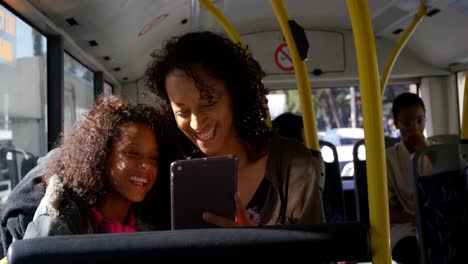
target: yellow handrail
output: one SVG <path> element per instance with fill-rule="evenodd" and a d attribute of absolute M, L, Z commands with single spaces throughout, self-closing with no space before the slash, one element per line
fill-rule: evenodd
<path fill-rule="evenodd" d="M 384 72 L 380 81 L 380 85 L 381 95 L 383 97 L 386 85 L 387 85 L 388 79 L 395 63 L 401 51 L 414 31 L 417 26 L 425 15 L 426 13 L 426 7 L 424 3 L 425 2 L 421 2 L 417 12 L 412 21 L 406 30 L 393 50 L 385 67 Z"/>
<path fill-rule="evenodd" d="M 199 0 L 199 2 L 202 6 L 204 8 L 211 13 L 222 26 L 233 42 L 238 43 L 240 43 L 243 48 L 245 48 L 244 44 L 241 40 L 240 36 L 227 19 L 213 4 L 210 0 Z"/>
<path fill-rule="evenodd" d="M 369 213 L 372 259 L 374 264 L 390 264 L 391 262 L 389 210 L 384 147 L 384 138 L 382 117 L 382 106 L 379 85 L 379 77 L 374 35 L 368 8 L 367 0 L 347 0 L 348 10 L 350 16 L 354 38 L 357 57 L 360 86 L 362 101 L 364 124 L 368 182 L 368 191 Z"/>
<path fill-rule="evenodd" d="M 246 49 L 246 45 L 242 42 L 240 35 L 238 33 L 223 14 L 215 7 L 211 1 L 212 0 L 198 0 L 199 2 L 202 6 L 204 8 L 212 14 L 215 18 L 223 27 L 226 32 L 234 43 L 238 43 L 240 44 L 242 48 Z M 271 128 L 272 127 L 272 123 L 269 111 L 269 109 L 267 103 L 264 107 L 266 111 L 267 119 L 266 117 L 266 122 L 267 126 Z"/>
<path fill-rule="evenodd" d="M 468 67 L 465 73 L 464 92 L 463 105 L 462 120 L 461 139 L 464 140 L 468 139 Z"/>
<path fill-rule="evenodd" d="M 271 5 L 279 23 L 286 41 L 287 45 L 292 57 L 299 93 L 304 125 L 306 146 L 314 150 L 320 151 L 318 140 L 312 96 L 307 67 L 304 61 L 301 60 L 298 52 L 297 47 L 288 23 L 290 19 L 283 1 L 281 0 L 270 0 Z"/>

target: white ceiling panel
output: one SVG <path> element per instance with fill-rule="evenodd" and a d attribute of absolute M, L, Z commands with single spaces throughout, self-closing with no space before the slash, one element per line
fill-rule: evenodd
<path fill-rule="evenodd" d="M 190 23 L 192 16 L 191 6 L 192 0 L 29 0 L 30 3 L 71 36 L 79 46 L 98 60 L 120 81 L 127 76 L 129 81 L 141 79 L 150 60 L 149 54 L 155 49 L 160 47 L 162 42 L 172 36 L 192 30 Z M 425 61 L 435 66 L 444 67 L 464 60 L 468 55 L 468 36 L 460 32 L 468 27 L 467 4 L 468 0 L 426 0 L 430 7 L 437 7 L 443 11 L 433 17 L 426 17 L 409 41 L 407 48 L 411 49 Z M 306 29 L 319 30 L 350 31 L 350 23 L 345 0 L 285 0 L 289 15 Z M 241 35 L 279 30 L 278 24 L 268 0 L 218 0 L 213 2 L 225 15 Z M 406 27 L 416 13 L 420 0 L 369 0 L 368 2 L 376 36 L 395 41 L 402 35 L 391 34 L 395 29 Z M 200 8 L 198 20 L 200 30 L 207 29 L 223 33 L 223 30 L 209 13 Z M 72 27 L 65 21 L 69 18 L 74 18 L 80 25 Z M 89 40 L 96 40 L 99 45 L 93 48 L 89 45 Z M 112 61 L 103 61 L 103 56 L 109 56 Z M 122 68 L 118 73 L 112 70 L 117 67 Z M 186 24 L 180 22 L 187 18 Z M 445 48 L 449 42 L 450 49 Z"/>

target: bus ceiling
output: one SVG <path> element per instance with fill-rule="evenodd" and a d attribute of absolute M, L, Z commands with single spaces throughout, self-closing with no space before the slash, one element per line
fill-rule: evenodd
<path fill-rule="evenodd" d="M 150 58 L 149 54 L 165 40 L 174 35 L 193 30 L 212 30 L 218 32 L 225 32 L 208 11 L 201 8 L 194 12 L 193 4 L 198 2 L 192 0 L 152 1 L 140 1 L 110 0 L 104 1 L 40 0 L 21 1 L 5 0 L 5 3 L 45 33 L 64 35 L 65 49 L 76 58 L 94 70 L 103 71 L 107 79 L 114 83 L 123 83 L 142 79 Z M 389 79 L 422 76 L 447 75 L 450 69 L 455 65 L 468 63 L 468 36 L 454 29 L 468 27 L 468 2 L 461 0 L 427 0 L 427 15 L 415 30 L 401 54 Z M 285 4 L 291 17 L 306 30 L 310 45 L 308 68 L 312 81 L 317 80 L 329 81 L 334 79 L 347 80 L 357 79 L 356 62 L 350 22 L 345 1 L 337 0 L 324 1 L 286 0 Z M 252 46 L 253 53 L 262 64 L 269 76 L 279 75 L 290 76 L 288 64 L 277 66 L 274 61 L 275 52 L 284 41 L 275 16 L 268 1 L 232 0 L 211 1 L 226 17 L 247 44 Z M 379 69 L 381 74 L 393 48 L 418 11 L 420 1 L 386 0 L 374 0 L 368 2 L 376 40 Z M 271 34 L 268 38 L 268 42 L 259 42 L 265 35 Z M 196 27 L 190 24 L 197 23 Z M 191 17 L 198 15 L 197 19 Z"/>

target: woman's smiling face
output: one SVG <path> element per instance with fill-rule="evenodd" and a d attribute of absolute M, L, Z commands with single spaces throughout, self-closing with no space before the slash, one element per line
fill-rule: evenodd
<path fill-rule="evenodd" d="M 231 103 L 231 97 L 223 81 L 213 78 L 206 70 L 201 67 L 195 67 L 194 72 L 199 82 L 195 82 L 195 80 L 180 69 L 176 69 L 170 72 L 166 77 L 166 89 L 176 121 L 178 127 L 206 156 L 218 156 L 228 154 L 232 150 L 233 144 L 237 144 L 237 138 L 235 129 L 233 126 L 233 115 Z M 199 87 L 199 84 L 203 85 L 202 92 Z"/>

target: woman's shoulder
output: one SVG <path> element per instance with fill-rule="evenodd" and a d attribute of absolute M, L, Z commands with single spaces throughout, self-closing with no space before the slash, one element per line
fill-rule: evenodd
<path fill-rule="evenodd" d="M 284 156 L 295 157 L 301 157 L 308 158 L 312 156 L 312 151 L 306 147 L 303 143 L 293 139 L 283 137 L 277 134 L 273 134 L 271 141 L 270 148 L 270 155 L 275 155 L 275 154 Z"/>

